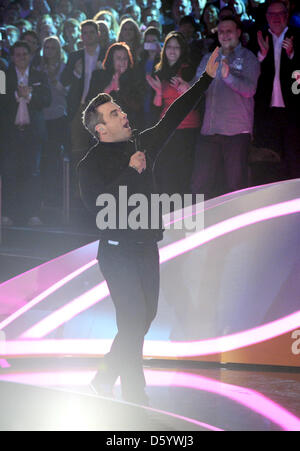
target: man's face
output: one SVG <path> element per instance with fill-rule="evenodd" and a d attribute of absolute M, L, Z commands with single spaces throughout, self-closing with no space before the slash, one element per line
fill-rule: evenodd
<path fill-rule="evenodd" d="M 131 138 L 132 132 L 129 122 L 127 118 L 127 114 L 123 112 L 119 106 L 113 102 L 107 102 L 97 108 L 98 113 L 102 114 L 104 123 L 101 123 L 96 126 L 96 130 L 99 134 L 102 142 L 118 142 L 127 141 Z"/>
<path fill-rule="evenodd" d="M 280 35 L 287 25 L 288 21 L 288 15 L 287 11 L 284 6 L 279 3 L 275 3 L 275 4 L 269 6 L 266 16 L 271 31 L 277 35 Z"/>
<path fill-rule="evenodd" d="M 86 25 L 82 28 L 81 33 L 82 41 L 84 46 L 90 46 L 97 45 L 99 41 L 99 33 L 97 32 L 95 27 L 90 25 Z"/>
<path fill-rule="evenodd" d="M 191 42 L 190 41 L 194 36 L 196 31 L 194 27 L 191 23 L 185 23 L 181 25 L 180 24 L 179 30 L 184 36 L 186 38 L 187 42 Z"/>
<path fill-rule="evenodd" d="M 191 5 L 189 1 L 185 0 L 176 0 L 173 2 L 172 11 L 172 15 L 175 22 L 179 22 L 179 21 L 183 16 L 188 15 L 191 13 Z"/>
<path fill-rule="evenodd" d="M 220 23 L 218 26 L 218 38 L 222 48 L 222 50 L 232 51 L 239 43 L 239 39 L 241 34 L 241 31 L 233 21 L 225 21 Z"/>
<path fill-rule="evenodd" d="M 14 49 L 14 52 L 12 58 L 16 68 L 20 71 L 25 71 L 29 65 L 30 63 L 30 54 L 28 50 L 24 47 L 18 47 Z"/>

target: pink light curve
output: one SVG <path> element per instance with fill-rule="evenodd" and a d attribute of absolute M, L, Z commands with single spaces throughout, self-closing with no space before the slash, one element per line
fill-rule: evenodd
<path fill-rule="evenodd" d="M 175 387 L 182 387 L 200 391 L 204 391 L 225 397 L 255 412 L 277 424 L 283 429 L 289 431 L 300 431 L 300 419 L 278 404 L 260 393 L 251 389 L 240 386 L 230 384 L 196 374 L 184 372 L 155 370 L 145 369 L 146 386 Z M 23 383 L 31 385 L 46 386 L 87 386 L 96 373 L 93 369 L 88 371 L 83 371 L 28 373 L 12 373 L 0 375 L 0 380 L 18 383 Z M 206 423 L 197 422 L 195 423 L 207 427 Z M 173 415 L 169 412 L 164 413 Z M 188 420 L 197 421 L 189 418 Z"/>
<path fill-rule="evenodd" d="M 69 274 L 45 290 L 22 307 L 12 314 L 10 315 L 4 320 L 0 324 L 0 331 L 6 327 L 10 324 L 15 320 L 34 307 L 63 286 L 96 264 L 97 264 L 97 260 L 92 260 L 92 261 Z"/>
<path fill-rule="evenodd" d="M 231 351 L 269 340 L 298 328 L 300 323 L 300 311 L 288 316 L 258 327 L 229 335 L 205 340 L 188 342 L 177 342 L 146 340 L 144 344 L 144 356 L 151 357 L 173 358 L 202 356 L 222 353 Z M 6 356 L 38 354 L 52 354 L 91 355 L 102 356 L 108 352 L 112 340 L 91 339 L 83 340 L 46 340 L 40 341 L 32 340 L 10 341 L 6 342 Z"/>
<path fill-rule="evenodd" d="M 166 246 L 160 250 L 160 264 L 164 263 L 174 258 L 195 248 L 234 231 L 263 221 L 286 215 L 297 213 L 300 211 L 300 199 L 295 199 L 290 201 L 284 202 L 245 213 L 221 222 L 181 240 Z M 104 289 L 103 283 L 97 286 L 102 295 L 98 297 L 90 294 L 90 292 L 80 297 L 80 302 L 76 299 L 47 317 L 22 334 L 20 338 L 27 339 L 35 339 L 44 337 L 63 324 L 102 300 L 109 295 L 108 290 Z"/>

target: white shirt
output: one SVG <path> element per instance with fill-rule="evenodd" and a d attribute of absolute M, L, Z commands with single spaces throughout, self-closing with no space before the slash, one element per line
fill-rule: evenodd
<path fill-rule="evenodd" d="M 284 99 L 283 99 L 280 80 L 280 63 L 281 59 L 282 45 L 285 35 L 288 28 L 287 26 L 279 36 L 275 35 L 269 28 L 269 31 L 272 35 L 273 40 L 274 54 L 275 74 L 273 84 L 273 88 L 271 102 L 270 107 L 285 107 Z M 260 51 L 258 52 L 258 59 L 261 63 L 264 59 Z"/>
<path fill-rule="evenodd" d="M 280 36 L 276 36 L 271 30 L 269 30 L 272 35 L 273 39 L 274 53 L 275 71 L 275 75 L 273 85 L 273 89 L 271 101 L 271 107 L 285 107 L 284 99 L 283 99 L 280 81 L 280 65 L 282 46 L 285 34 L 289 27 L 286 27 L 283 31 Z"/>
<path fill-rule="evenodd" d="M 92 73 L 97 67 L 98 56 L 100 51 L 100 45 L 98 45 L 93 55 L 89 55 L 85 48 L 85 51 L 84 49 L 85 66 L 84 83 L 84 87 L 82 96 L 81 103 L 85 103 L 85 99 L 88 93 Z"/>
<path fill-rule="evenodd" d="M 27 86 L 28 86 L 29 74 L 29 66 L 28 66 L 24 74 L 20 74 L 22 73 L 16 68 L 15 67 L 17 76 L 18 84 L 18 85 Z"/>

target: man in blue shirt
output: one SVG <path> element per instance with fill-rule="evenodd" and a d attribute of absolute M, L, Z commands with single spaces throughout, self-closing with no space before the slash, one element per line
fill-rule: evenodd
<path fill-rule="evenodd" d="M 218 26 L 218 38 L 221 45 L 220 58 L 228 71 L 221 71 L 220 67 L 215 79 L 211 84 L 205 95 L 205 109 L 202 127 L 197 147 L 195 164 L 192 180 L 192 193 L 203 193 L 207 199 L 226 192 L 230 192 L 247 187 L 248 157 L 248 148 L 252 134 L 254 110 L 254 96 L 260 71 L 260 65 L 255 55 L 240 44 L 241 28 L 239 22 L 233 17 L 229 16 L 221 20 Z M 203 71 L 209 55 L 205 55 L 200 64 L 197 71 L 197 78 Z"/>

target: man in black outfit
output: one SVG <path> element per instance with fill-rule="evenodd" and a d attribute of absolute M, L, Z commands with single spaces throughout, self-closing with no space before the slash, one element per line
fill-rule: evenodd
<path fill-rule="evenodd" d="M 103 228 L 100 232 L 100 242 L 98 254 L 99 266 L 107 282 L 115 308 L 118 331 L 110 351 L 105 357 L 102 365 L 91 385 L 101 394 L 111 390 L 118 376 L 120 376 L 123 400 L 146 405 L 148 401 L 145 391 L 145 383 L 142 358 L 144 338 L 156 314 L 159 294 L 159 257 L 157 243 L 164 236 L 161 217 L 159 228 L 151 228 L 150 196 L 155 190 L 152 170 L 155 159 L 184 117 L 194 108 L 216 74 L 218 49 L 216 49 L 207 63 L 206 72 L 190 89 L 173 103 L 163 118 L 153 127 L 133 136 L 126 114 L 108 94 L 100 94 L 90 102 L 83 115 L 83 123 L 92 135 L 99 141 L 78 165 L 80 190 L 83 201 L 88 209 L 95 214 L 100 210 L 96 206 L 96 200 L 101 193 L 112 194 L 116 202 L 116 211 L 119 212 L 119 186 L 126 187 L 128 199 L 134 193 L 142 194 L 147 197 L 149 207 L 148 228 L 133 229 L 129 227 Z M 128 207 L 128 218 L 133 208 Z"/>

